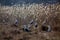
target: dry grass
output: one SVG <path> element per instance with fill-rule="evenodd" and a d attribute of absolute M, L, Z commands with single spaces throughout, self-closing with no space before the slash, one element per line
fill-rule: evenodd
<path fill-rule="evenodd" d="M 54 4 L 50 5 L 50 4 L 45 6 L 42 4 L 32 4 L 28 6 L 23 4 L 23 6 L 17 6 L 19 5 L 15 6 L 16 5 L 12 6 L 0 6 L 0 20 L 4 18 L 7 18 L 8 15 L 9 21 L 10 24 L 8 25 L 9 24 L 5 25 L 4 24 L 4 23 L 0 25 L 0 35 L 1 33 L 0 38 L 1 40 L 5 40 L 3 38 L 5 37 L 9 37 L 9 36 L 13 37 L 13 40 L 19 40 L 17 39 L 22 40 L 60 40 L 60 4 Z M 28 33 L 27 32 L 23 32 L 22 29 L 22 25 L 24 24 L 28 24 L 30 20 L 32 20 L 33 19 L 38 23 L 38 27 L 36 28 L 35 29 L 32 25 L 31 29 L 33 31 Z M 50 25 L 52 28 L 52 32 L 45 32 L 41 30 L 42 23 L 43 24 L 46 23 L 46 25 Z M 11 23 L 12 25 L 14 23 L 16 18 L 19 20 L 19 26 L 17 27 L 11 27 Z M 14 34 L 10 33 L 10 32 L 15 30 L 17 30 L 22 33 L 19 34 Z M 4 33 L 2 35 L 2 32 L 6 32 Z M 6 15 L 5 16 L 5 14 L 6 14 Z M 0 23 L 1 23 L 1 22 L 0 21 Z M 8 22 L 7 21 L 7 23 L 8 23 Z M 56 28 L 58 29 L 55 29 Z M 5 36 L 2 36 L 3 35 Z M 5 39 L 6 39 L 7 38 L 5 38 Z"/>

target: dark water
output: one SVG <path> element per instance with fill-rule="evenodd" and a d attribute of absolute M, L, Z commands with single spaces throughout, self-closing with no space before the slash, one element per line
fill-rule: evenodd
<path fill-rule="evenodd" d="M 46 4 L 47 3 L 52 4 L 60 2 L 60 0 L 0 0 L 0 4 L 2 5 L 6 5 L 10 6 L 16 4 L 24 4 L 22 3 L 26 4 L 31 3 L 29 4 L 35 3 L 39 4 L 42 3 Z"/>

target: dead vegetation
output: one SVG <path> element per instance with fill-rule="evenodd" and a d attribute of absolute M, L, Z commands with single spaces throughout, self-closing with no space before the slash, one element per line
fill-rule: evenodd
<path fill-rule="evenodd" d="M 60 40 L 60 36 L 59 35 L 60 35 L 60 4 L 53 4 L 51 5 L 50 4 L 45 6 L 45 5 L 42 4 L 32 4 L 28 6 L 23 4 L 23 6 L 15 6 L 15 5 L 14 6 L 0 6 L 0 38 L 1 40 L 10 40 L 10 38 L 11 38 L 11 40 Z M 51 31 L 50 32 L 47 32 L 42 30 L 42 25 L 46 25 L 46 28 L 48 24 L 51 27 Z M 30 32 L 25 32 L 23 31 L 23 25 L 28 25 L 31 31 Z M 17 27 L 15 27 L 16 25 L 13 25 L 14 24 L 16 19 L 18 20 L 18 24 Z M 31 23 L 31 25 L 29 24 L 31 22 L 31 20 L 33 20 L 33 23 Z M 37 23 L 37 27 L 35 27 L 35 23 Z M 11 38 L 11 35 L 13 38 Z M 45 30 L 45 29 L 44 30 Z M 47 30 L 47 29 L 46 29 Z M 4 36 L 3 35 L 4 35 Z M 9 36 L 10 36 L 10 37 Z"/>

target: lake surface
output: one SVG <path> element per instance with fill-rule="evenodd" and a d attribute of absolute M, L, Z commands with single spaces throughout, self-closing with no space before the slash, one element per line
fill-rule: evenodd
<path fill-rule="evenodd" d="M 16 4 L 24 4 L 22 3 L 26 4 L 31 3 L 29 4 L 35 3 L 39 4 L 42 3 L 47 4 L 45 3 L 53 4 L 59 2 L 60 2 L 60 0 L 0 0 L 0 4 L 3 5 L 9 5 L 7 6 L 11 5 L 9 6 Z"/>

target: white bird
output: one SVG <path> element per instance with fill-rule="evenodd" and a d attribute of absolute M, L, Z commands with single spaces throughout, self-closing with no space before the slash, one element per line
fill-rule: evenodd
<path fill-rule="evenodd" d="M 18 24 L 18 20 L 16 18 L 15 23 L 16 24 Z"/>
<path fill-rule="evenodd" d="M 51 29 L 50 25 L 46 26 L 48 27 L 48 31 L 47 29 L 48 32 L 52 30 Z"/>
<path fill-rule="evenodd" d="M 23 25 L 23 30 L 27 32 L 30 32 L 30 30 L 28 26 L 29 25 Z"/>
<path fill-rule="evenodd" d="M 32 20 L 31 19 L 30 24 L 33 24 L 34 22 L 34 20 Z"/>
<path fill-rule="evenodd" d="M 37 27 L 38 25 L 39 24 L 35 23 L 34 26 Z"/>
<path fill-rule="evenodd" d="M 51 29 L 50 25 L 42 25 L 42 30 L 45 31 L 50 32 L 51 30 Z"/>

